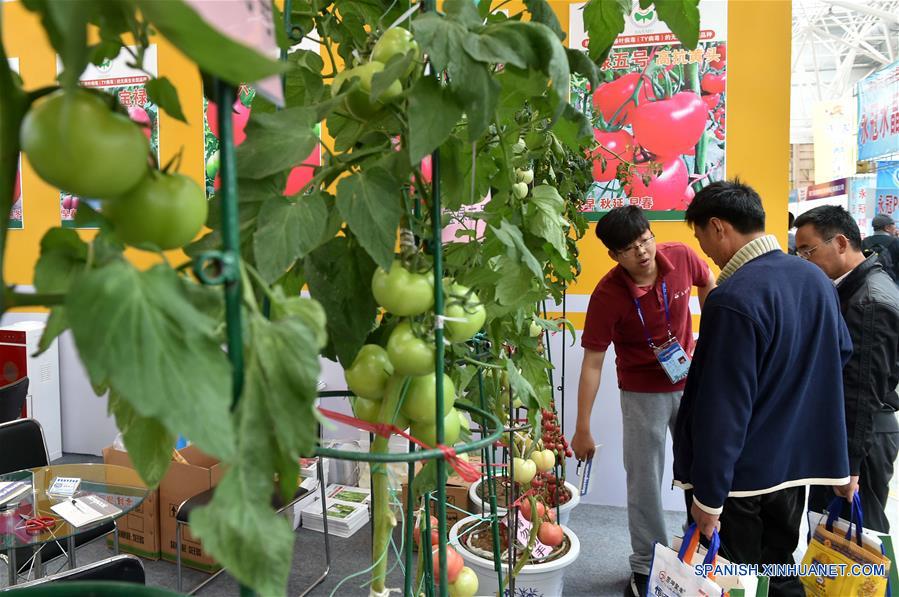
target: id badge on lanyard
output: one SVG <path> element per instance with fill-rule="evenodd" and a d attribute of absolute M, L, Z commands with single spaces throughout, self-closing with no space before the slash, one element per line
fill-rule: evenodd
<path fill-rule="evenodd" d="M 641 307 L 638 299 L 634 299 L 637 313 L 643 327 L 648 344 L 663 370 L 674 385 L 687 377 L 691 360 L 673 333 L 671 328 L 666 281 L 662 281 L 662 286 L 668 338 L 661 346 L 656 346 L 647 328 Z"/>

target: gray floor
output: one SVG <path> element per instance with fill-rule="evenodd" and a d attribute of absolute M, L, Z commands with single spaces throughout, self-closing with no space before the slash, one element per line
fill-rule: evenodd
<path fill-rule="evenodd" d="M 629 576 L 628 556 L 630 550 L 625 509 L 582 504 L 572 512 L 569 526 L 576 532 L 581 543 L 581 554 L 578 560 L 565 571 L 565 596 L 615 597 L 620 596 Z M 331 537 L 332 566 L 330 576 L 310 594 L 316 596 L 367 596 L 368 591 L 364 584 L 369 575 L 365 573 L 340 583 L 355 573 L 366 570 L 370 563 L 370 533 L 367 526 L 348 539 Z M 298 595 L 325 569 L 323 534 L 302 529 L 297 530 L 293 566 L 289 584 L 289 595 Z M 176 565 L 166 562 L 144 560 L 148 584 L 174 590 L 176 586 Z M 211 596 L 229 596 L 238 594 L 238 586 L 230 576 L 223 574 L 198 594 Z M 78 548 L 78 563 L 83 564 L 109 557 L 111 552 L 102 541 Z M 184 586 L 189 589 L 208 577 L 205 573 L 184 569 Z M 670 534 L 678 533 L 683 519 L 683 513 L 670 512 L 666 515 Z M 55 463 L 99 461 L 98 457 L 79 455 L 66 455 Z M 402 587 L 402 575 L 398 567 L 390 573 L 388 586 Z M 0 570 L 0 587 L 6 586 L 6 571 L 4 565 Z"/>

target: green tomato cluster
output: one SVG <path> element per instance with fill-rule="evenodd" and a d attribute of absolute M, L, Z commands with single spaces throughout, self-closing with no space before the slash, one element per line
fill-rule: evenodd
<path fill-rule="evenodd" d="M 401 27 L 394 27 L 384 33 L 374 46 L 370 62 L 342 71 L 335 77 L 331 88 L 332 96 L 337 95 L 345 83 L 358 80 L 359 86 L 347 95 L 344 106 L 348 112 L 361 120 L 369 120 L 378 117 L 386 106 L 396 101 L 402 96 L 403 88 L 401 81 L 396 80 L 376 98 L 372 97 L 373 78 L 375 74 L 382 72 L 391 59 L 398 55 L 404 56 L 410 52 L 414 53 L 413 59 L 403 78 L 410 76 L 416 69 L 421 59 L 421 51 L 411 32 Z"/>
<path fill-rule="evenodd" d="M 65 191 L 80 197 L 104 200 L 104 213 L 113 224 L 122 240 L 130 245 L 166 249 L 181 247 L 193 239 L 205 223 L 208 209 L 205 193 L 192 179 L 178 174 L 170 175 L 149 168 L 149 143 L 140 127 L 127 117 L 112 110 L 99 94 L 82 89 L 54 92 L 32 107 L 23 120 L 20 132 L 21 145 L 32 166 L 41 178 Z"/>

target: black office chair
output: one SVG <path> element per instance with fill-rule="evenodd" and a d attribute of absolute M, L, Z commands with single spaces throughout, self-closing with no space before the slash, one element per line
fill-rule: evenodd
<path fill-rule="evenodd" d="M 15 446 L 15 449 L 0 449 L 0 475 L 20 470 L 45 466 L 50 464 L 42 427 L 35 419 L 20 419 L 0 424 L 0 446 Z M 68 555 L 69 569 L 75 569 L 75 548 L 114 533 L 114 549 L 118 555 L 118 532 L 114 521 L 77 535 L 68 541 L 69 548 L 67 552 L 59 542 L 50 542 L 34 548 L 29 547 L 6 551 L 10 572 L 9 585 L 16 584 L 18 574 L 27 573 L 33 566 L 39 576 L 44 564 L 63 555 Z"/>
<path fill-rule="evenodd" d="M 22 408 L 25 403 L 30 380 L 26 377 L 13 383 L 0 387 L 0 423 L 16 420 L 21 416 Z"/>
<path fill-rule="evenodd" d="M 8 587 L 2 591 L 10 591 L 28 588 L 53 583 L 83 581 L 97 581 L 127 583 L 146 585 L 146 579 L 144 567 L 142 563 L 137 557 L 126 554 L 122 554 L 80 567 L 62 572 L 24 583 L 14 587 Z"/>

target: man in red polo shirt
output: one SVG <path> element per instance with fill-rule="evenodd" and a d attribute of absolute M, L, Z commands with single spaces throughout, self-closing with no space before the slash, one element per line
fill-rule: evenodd
<path fill-rule="evenodd" d="M 661 502 L 661 485 L 665 460 L 666 432 L 674 426 L 689 364 L 695 345 L 689 304 L 692 287 L 697 286 L 700 306 L 716 283 L 707 265 L 692 249 L 681 243 L 658 244 L 641 209 L 634 205 L 613 209 L 597 223 L 596 233 L 617 265 L 599 282 L 591 295 L 582 340 L 584 355 L 579 382 L 577 428 L 572 440 L 572 449 L 579 460 L 593 457 L 595 443 L 590 427 L 591 412 L 600 383 L 605 353 L 611 343 L 615 347 L 623 426 L 623 456 L 627 479 L 628 521 L 633 553 L 629 558 L 633 574 L 624 595 L 645 595 L 654 542 L 669 543 Z"/>

